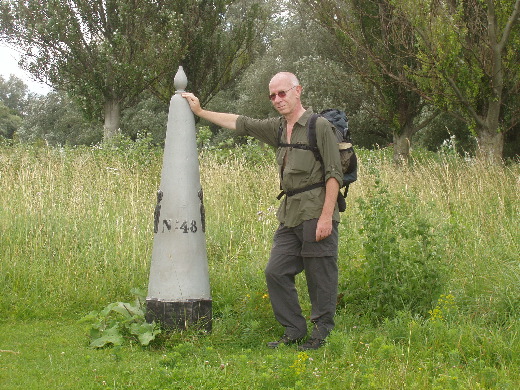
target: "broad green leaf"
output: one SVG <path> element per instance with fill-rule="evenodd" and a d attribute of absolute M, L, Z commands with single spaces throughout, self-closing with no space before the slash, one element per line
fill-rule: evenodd
<path fill-rule="evenodd" d="M 90 346 L 94 348 L 101 348 L 108 344 L 111 344 L 115 346 L 122 345 L 124 341 L 124 339 L 120 332 L 118 324 L 116 324 L 111 328 L 101 333 L 102 336 L 96 339 L 91 342 Z"/>
<path fill-rule="evenodd" d="M 130 332 L 138 337 L 140 343 L 144 346 L 148 345 L 154 339 L 157 334 L 161 333 L 161 330 L 157 327 L 155 323 L 145 323 L 147 322 L 139 324 L 135 323 L 130 326 Z"/>

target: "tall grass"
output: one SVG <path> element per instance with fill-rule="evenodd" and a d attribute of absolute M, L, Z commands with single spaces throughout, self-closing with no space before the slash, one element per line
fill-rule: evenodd
<path fill-rule="evenodd" d="M 130 161 L 107 150 L 30 148 L 19 147 L 2 149 L 0 157 L 0 228 L 2 260 L 0 264 L 2 299 L 0 307 L 6 317 L 51 317 L 66 313 L 79 313 L 90 307 L 128 293 L 128 285 L 143 285 L 147 278 L 146 274 L 153 235 L 152 219 L 154 196 L 157 187 L 158 159 L 154 158 L 153 163 L 141 165 L 138 160 Z"/>
<path fill-rule="evenodd" d="M 425 199 L 429 196 L 435 204 L 435 208 L 439 215 L 438 223 L 445 228 L 448 253 L 447 260 L 452 268 L 450 289 L 463 300 L 469 314 L 491 320 L 503 321 L 512 316 L 518 317 L 520 306 L 520 227 L 519 223 L 520 211 L 520 172 L 517 164 L 505 167 L 491 166 L 473 162 L 463 164 L 451 161 L 444 161 L 439 165 L 424 165 L 415 169 L 417 181 L 421 179 L 426 185 L 418 189 L 420 198 Z"/>
<path fill-rule="evenodd" d="M 204 151 L 199 158 L 206 211 L 206 233 L 214 315 L 214 332 L 208 340 L 198 340 L 189 334 L 169 336 L 160 355 L 146 349 L 141 356 L 151 374 L 145 377 L 135 372 L 135 359 L 129 356 L 126 370 L 120 370 L 120 352 L 101 352 L 95 358 L 79 355 L 61 367 L 83 371 L 86 382 L 94 360 L 104 362 L 95 366 L 107 376 L 122 374 L 114 380 L 114 388 L 185 388 L 190 385 L 200 388 L 234 388 L 248 382 L 251 388 L 350 388 L 377 389 L 513 388 L 520 383 L 520 280 L 520 201 L 520 165 L 488 166 L 454 157 L 419 154 L 410 166 L 394 168 L 388 151 L 359 151 L 360 167 L 359 180 L 352 185 L 340 226 L 340 300 L 336 329 L 324 351 L 317 354 L 295 354 L 289 349 L 269 353 L 259 346 L 282 331 L 273 319 L 263 275 L 276 223 L 278 180 L 272 151 L 250 145 L 228 152 Z M 129 300 L 132 287 L 146 288 L 153 240 L 153 216 L 163 154 L 146 143 L 124 143 L 95 148 L 59 149 L 24 145 L 0 146 L 0 325 L 9 337 L 1 339 L 2 349 L 21 336 L 8 323 L 20 323 L 37 320 L 51 334 L 53 319 L 75 320 L 114 301 Z M 2 366 L 28 369 L 40 374 L 41 363 L 2 361 Z M 58 374 L 44 376 L 55 383 L 72 384 L 66 373 Z M 303 278 L 298 278 L 305 313 L 309 310 Z M 27 377 L 9 373 L 20 384 Z M 79 347 L 65 349 L 71 357 Z M 62 342 L 60 336 L 49 334 L 50 339 Z"/>
<path fill-rule="evenodd" d="M 131 287 L 146 287 L 153 235 L 153 211 L 161 166 L 161 152 L 146 145 L 125 144 L 118 147 L 67 149 L 18 146 L 0 148 L 0 219 L 1 253 L 0 272 L 2 295 L 0 306 L 8 318 L 52 317 L 60 313 L 78 313 L 128 295 Z M 488 166 L 451 157 L 424 158 L 408 167 L 395 168 L 385 151 L 360 151 L 360 180 L 352 185 L 348 200 L 348 209 L 341 224 L 340 265 L 345 290 L 356 274 L 351 272 L 367 261 L 367 207 L 362 201 L 381 197 L 378 187 L 385 186 L 389 204 L 377 218 L 391 218 L 398 234 L 418 216 L 427 222 L 437 253 L 450 272 L 443 292 L 453 294 L 469 314 L 501 321 L 518 312 L 520 295 L 519 270 L 520 236 L 519 165 Z M 224 310 L 230 303 L 248 295 L 264 296 L 263 268 L 269 253 L 272 234 L 277 224 L 275 216 L 278 180 L 271 153 L 267 151 L 252 163 L 250 152 L 242 150 L 226 156 L 208 152 L 201 154 L 201 178 L 207 215 L 207 239 L 213 292 L 217 310 Z"/>

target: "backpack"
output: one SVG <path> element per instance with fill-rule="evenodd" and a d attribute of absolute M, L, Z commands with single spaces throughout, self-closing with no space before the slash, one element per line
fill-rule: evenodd
<path fill-rule="evenodd" d="M 344 188 L 344 192 L 338 194 L 338 207 L 340 212 L 346 211 L 346 203 L 345 199 L 348 194 L 349 185 L 357 180 L 357 157 L 354 150 L 348 126 L 348 119 L 344 111 L 334 109 L 327 109 L 318 114 L 312 114 L 307 123 L 307 127 L 308 145 L 282 143 L 281 138 L 283 130 L 281 125 L 278 133 L 278 147 L 291 147 L 313 151 L 316 160 L 320 162 L 324 172 L 323 160 L 321 155 L 317 146 L 316 129 L 316 122 L 318 117 L 321 116 L 328 120 L 334 126 L 339 148 L 343 174 L 343 181 L 342 188 Z M 325 186 L 324 180 L 299 189 L 291 191 L 283 191 L 278 195 L 277 199 L 281 199 L 283 195 L 290 196 L 316 188 Z"/>

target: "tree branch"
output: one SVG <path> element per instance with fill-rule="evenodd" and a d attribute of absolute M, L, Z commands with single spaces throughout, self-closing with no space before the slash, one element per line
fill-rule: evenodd
<path fill-rule="evenodd" d="M 503 50 L 510 36 L 513 26 L 519 21 L 520 15 L 520 0 L 516 0 L 515 5 L 513 11 L 508 20 L 504 28 L 502 36 L 500 42 L 499 41 L 500 51 Z M 492 0 L 488 0 L 488 4 L 493 2 Z"/>
<path fill-rule="evenodd" d="M 486 125 L 485 121 L 481 118 L 472 106 L 470 102 L 466 98 L 455 82 L 452 77 L 448 76 L 443 70 L 442 75 L 449 84 L 457 97 L 459 101 L 466 109 L 475 120 L 480 127 L 485 127 Z"/>
<path fill-rule="evenodd" d="M 436 118 L 437 118 L 441 111 L 439 110 L 435 110 L 427 119 L 420 121 L 418 125 L 414 126 L 414 130 L 413 132 L 414 134 L 427 126 Z"/>

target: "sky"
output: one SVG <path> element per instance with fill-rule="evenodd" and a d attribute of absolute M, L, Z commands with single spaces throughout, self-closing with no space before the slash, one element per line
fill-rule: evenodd
<path fill-rule="evenodd" d="M 12 73 L 23 81 L 28 87 L 30 92 L 44 95 L 51 91 L 51 88 L 45 84 L 33 80 L 28 73 L 18 67 L 18 61 L 21 55 L 14 50 L 0 43 L 0 73 L 4 79 L 8 79 Z"/>

